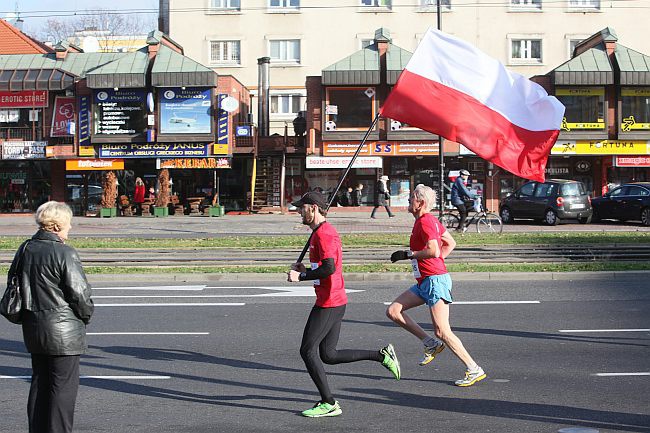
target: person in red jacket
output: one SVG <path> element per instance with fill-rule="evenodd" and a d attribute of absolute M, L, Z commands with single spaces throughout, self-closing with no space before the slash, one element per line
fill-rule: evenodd
<path fill-rule="evenodd" d="M 313 407 L 302 412 L 303 417 L 327 417 L 336 416 L 342 413 L 340 406 L 331 393 L 322 363 L 331 364 L 347 363 L 365 360 L 374 361 L 380 363 L 391 372 L 396 379 L 400 380 L 400 367 L 393 345 L 389 344 L 380 350 L 338 350 L 337 346 L 341 326 L 347 303 L 347 298 L 342 271 L 342 247 L 340 238 L 335 228 L 326 221 L 327 205 L 321 192 L 314 191 L 304 194 L 300 200 L 292 203 L 300 212 L 303 224 L 308 226 L 313 230 L 309 242 L 309 258 L 312 268 L 307 270 L 302 263 L 294 263 L 287 274 L 288 282 L 313 281 L 316 297 L 316 301 L 311 311 L 304 330 L 300 351 L 301 356 L 312 379 L 318 388 L 321 398 Z"/>
<path fill-rule="evenodd" d="M 145 198 L 145 185 L 141 178 L 137 177 L 135 181 L 134 199 L 133 200 L 136 205 L 137 209 L 137 214 L 141 216 L 142 210 L 142 204 Z"/>

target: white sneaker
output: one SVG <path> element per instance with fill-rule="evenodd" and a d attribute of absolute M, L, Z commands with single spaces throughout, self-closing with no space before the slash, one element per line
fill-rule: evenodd
<path fill-rule="evenodd" d="M 483 369 L 479 366 L 476 371 L 471 371 L 467 370 L 463 379 L 455 381 L 455 386 L 466 387 L 471 386 L 477 382 L 482 380 L 486 378 L 487 376 Z"/>
<path fill-rule="evenodd" d="M 444 343 L 440 342 L 438 344 L 432 347 L 426 346 L 424 348 L 424 355 L 422 359 L 418 365 L 422 366 L 426 365 L 433 361 L 438 354 L 443 351 L 445 347 Z"/>

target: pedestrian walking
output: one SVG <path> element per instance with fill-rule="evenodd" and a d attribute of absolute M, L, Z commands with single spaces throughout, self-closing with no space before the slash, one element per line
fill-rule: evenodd
<path fill-rule="evenodd" d="M 460 220 L 459 225 L 456 229 L 457 232 L 462 233 L 466 230 L 465 223 L 468 212 L 465 203 L 465 199 L 471 199 L 470 193 L 466 186 L 470 173 L 469 171 L 462 169 L 459 176 L 455 180 L 451 190 L 451 203 L 458 209 L 460 216 Z"/>
<path fill-rule="evenodd" d="M 21 318 L 24 342 L 28 351 L 31 355 L 32 377 L 28 400 L 29 433 L 67 433 L 72 431 L 75 405 L 79 383 L 79 358 L 86 350 L 86 327 L 93 313 L 94 307 L 91 297 L 91 288 L 87 280 L 78 255 L 74 248 L 65 244 L 71 227 L 72 212 L 68 205 L 50 200 L 37 209 L 35 218 L 39 228 L 32 238 L 21 245 L 9 269 L 9 279 L 18 276 L 23 302 Z"/>
<path fill-rule="evenodd" d="M 323 364 L 323 362 L 329 365 L 367 360 L 379 362 L 392 373 L 396 380 L 400 380 L 400 366 L 393 345 L 390 344 L 379 350 L 338 350 L 337 346 L 342 320 L 346 309 L 347 299 L 342 271 L 342 245 L 336 229 L 326 221 L 326 201 L 321 193 L 314 191 L 307 193 L 293 204 L 300 212 L 303 224 L 308 226 L 313 230 L 309 242 L 309 258 L 312 268 L 307 270 L 302 263 L 294 263 L 287 275 L 288 282 L 313 281 L 316 297 L 316 301 L 310 312 L 303 334 L 300 353 L 308 371 L 320 394 L 320 400 L 313 407 L 302 412 L 302 416 L 311 417 L 337 416 L 342 413 L 339 402 L 335 400 L 329 387 Z"/>
<path fill-rule="evenodd" d="M 455 381 L 456 386 L 470 386 L 486 377 L 486 373 L 469 354 L 458 337 L 452 332 L 449 320 L 449 311 L 452 300 L 452 282 L 444 261 L 455 248 L 456 242 L 440 221 L 429 212 L 435 203 L 436 197 L 435 192 L 430 187 L 419 184 L 410 195 L 408 211 L 416 218 L 410 239 L 410 250 L 393 252 L 390 261 L 411 260 L 413 273 L 417 283 L 397 297 L 388 308 L 386 314 L 393 321 L 420 339 L 424 345 L 424 356 L 419 365 L 427 365 L 447 346 L 465 365 L 466 371 L 463 379 Z M 427 334 L 420 325 L 407 315 L 405 311 L 424 304 L 428 306 L 437 339 Z"/>
<path fill-rule="evenodd" d="M 389 179 L 387 175 L 382 175 L 378 181 L 376 186 L 375 193 L 374 207 L 371 213 L 371 218 L 376 219 L 375 215 L 377 210 L 382 205 L 386 210 L 388 214 L 389 218 L 393 218 L 394 214 L 392 213 L 387 201 L 390 197 L 389 189 L 387 184 Z"/>

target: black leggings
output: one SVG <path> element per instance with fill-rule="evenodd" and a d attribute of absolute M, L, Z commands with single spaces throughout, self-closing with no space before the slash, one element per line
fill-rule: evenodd
<path fill-rule="evenodd" d="M 300 351 L 301 356 L 313 381 L 316 385 L 321 396 L 321 401 L 333 404 L 334 400 L 328 384 L 323 365 L 320 360 L 327 364 L 348 363 L 363 360 L 382 362 L 384 357 L 379 351 L 367 350 L 336 350 L 339 337 L 341 322 L 345 313 L 346 305 L 337 307 L 327 308 L 314 306 L 311 311 L 304 330 Z"/>
<path fill-rule="evenodd" d="M 454 206 L 459 210 L 460 218 L 459 225 L 457 229 L 457 230 L 461 231 L 464 228 L 468 213 L 466 206 L 463 204 L 459 204 Z"/>

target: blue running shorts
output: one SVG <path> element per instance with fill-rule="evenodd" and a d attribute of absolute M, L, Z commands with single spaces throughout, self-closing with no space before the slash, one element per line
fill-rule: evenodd
<path fill-rule="evenodd" d="M 452 286 L 452 281 L 448 272 L 447 274 L 429 276 L 425 277 L 420 284 L 413 285 L 409 290 L 416 295 L 423 299 L 428 306 L 430 307 L 434 305 L 441 299 L 448 303 L 452 303 L 453 301 L 451 292 Z"/>

